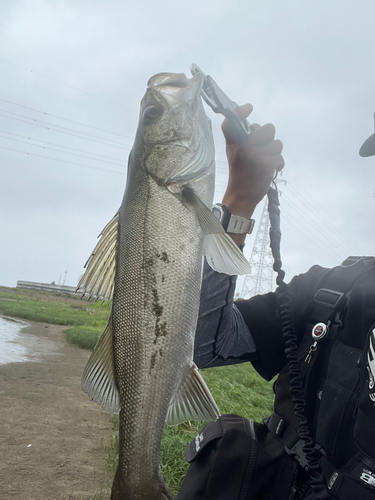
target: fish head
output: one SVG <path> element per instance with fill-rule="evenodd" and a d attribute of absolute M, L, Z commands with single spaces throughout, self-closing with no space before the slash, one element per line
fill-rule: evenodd
<path fill-rule="evenodd" d="M 189 79 L 184 74 L 160 73 L 149 79 L 146 93 L 142 100 L 136 139 L 136 151 L 132 150 L 138 158 L 139 162 L 159 185 L 169 186 L 173 184 L 183 184 L 198 177 L 210 169 L 214 169 L 214 150 L 211 123 L 205 113 L 200 95 L 203 83 L 203 76 L 198 74 Z"/>

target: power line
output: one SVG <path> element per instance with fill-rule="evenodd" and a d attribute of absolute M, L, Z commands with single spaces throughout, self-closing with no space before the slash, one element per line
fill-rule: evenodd
<path fill-rule="evenodd" d="M 350 240 L 338 230 L 335 226 L 330 223 L 324 215 L 320 214 L 314 206 L 310 205 L 308 207 L 310 211 L 314 212 L 317 216 L 319 218 L 324 221 L 324 225 L 325 224 L 331 228 L 342 240 L 347 245 L 353 245 L 353 242 Z M 292 191 L 294 195 L 295 196 L 304 204 L 306 204 L 306 199 L 302 198 L 298 191 L 298 190 L 288 183 L 287 187 L 289 187 Z M 356 252 L 359 252 L 358 255 L 360 255 L 360 251 L 360 250 L 356 249 Z M 355 248 L 355 246 L 352 247 Z"/>
<path fill-rule="evenodd" d="M 320 239 L 315 237 L 314 240 L 311 236 L 311 234 L 305 232 L 305 229 L 303 225 L 291 214 L 283 207 L 284 218 L 288 223 L 294 227 L 307 238 L 311 241 L 328 255 L 336 261 L 339 260 L 343 260 L 341 255 L 337 253 L 338 254 L 335 254 L 331 253 L 331 248 L 324 247 L 319 244 Z M 285 217 L 285 213 L 290 217 L 296 221 L 301 227 L 299 228 L 289 220 L 288 221 L 288 217 Z"/>
<path fill-rule="evenodd" d="M 72 148 L 58 144 L 52 143 L 45 141 L 40 140 L 26 136 L 2 130 L 0 130 L 0 132 L 1 132 L 19 137 L 25 138 L 30 140 L 60 147 L 74 151 L 81 152 L 97 156 L 104 158 L 111 159 L 117 161 L 121 163 L 122 162 L 126 163 L 126 161 L 124 160 L 119 159 L 102 155 L 95 153 L 93 153 L 86 151 L 74 148 Z"/>
<path fill-rule="evenodd" d="M 110 170 L 92 166 L 77 163 L 50 157 L 33 153 L 26 152 L 2 146 L 0 146 L 0 148 L 25 154 L 34 156 L 42 158 L 46 158 L 52 160 L 70 164 L 75 165 L 82 166 L 88 168 L 94 169 L 117 174 L 126 176 L 125 175 L 127 174 L 121 172 L 115 171 Z"/>
<path fill-rule="evenodd" d="M 63 134 L 91 141 L 100 144 L 128 151 L 132 148 L 130 147 L 126 147 L 128 148 L 113 145 L 102 141 L 95 140 L 75 134 L 73 134 L 52 128 L 53 127 L 48 127 L 34 123 L 31 123 L 25 120 L 4 115 L 0 113 L 0 117 L 1 116 L 14 120 L 26 123 L 30 125 L 30 124 L 37 127 L 42 128 L 49 130 L 56 131 Z"/>
<path fill-rule="evenodd" d="M 0 101 L 4 102 L 21 107 L 27 109 L 49 116 L 77 124 L 82 125 L 89 128 L 105 132 L 111 134 L 126 138 L 133 140 L 134 140 L 134 137 L 132 137 L 117 133 L 113 132 L 100 128 L 69 119 L 56 115 L 39 110 L 26 106 L 16 103 L 3 99 L 0 98 Z"/>
<path fill-rule="evenodd" d="M 337 246 L 337 240 L 334 239 L 334 234 L 330 233 L 328 229 L 325 228 L 324 223 L 320 224 L 312 219 L 310 215 L 305 212 L 302 206 L 301 210 L 301 206 L 294 203 L 285 196 L 283 196 L 282 201 L 288 205 L 300 216 L 305 220 L 309 222 L 309 228 L 316 228 L 321 237 L 323 234 L 325 241 L 330 241 L 333 245 Z M 348 253 L 354 253 L 357 251 L 352 247 L 347 245 L 347 243 L 342 243 L 349 248 Z M 308 205 L 306 208 L 309 209 Z"/>
<path fill-rule="evenodd" d="M 21 143 L 26 144 L 48 150 L 50 150 L 79 157 L 88 159 L 96 161 L 102 162 L 119 166 L 125 166 L 118 163 L 111 162 L 104 160 L 97 159 L 88 157 L 89 156 L 80 155 L 73 153 L 43 146 L 29 143 L 29 142 L 18 140 L 20 139 L 15 139 L 8 137 L 0 135 L 1 138 L 3 138 Z"/>
<path fill-rule="evenodd" d="M 135 111 L 134 109 L 130 108 L 118 103 L 108 99 L 104 98 L 92 93 L 82 89 L 66 83 L 52 77 L 43 74 L 28 68 L 0 57 L 0 61 L 1 60 L 7 63 L 21 68 L 37 75 L 51 80 L 79 91 L 87 94 L 98 99 L 103 100 L 112 104 L 115 104 L 116 106 L 120 106 L 133 112 Z"/>
<path fill-rule="evenodd" d="M 0 108 L 0 111 L 13 115 L 24 118 L 33 122 L 37 122 L 42 123 L 48 125 L 52 125 L 54 126 L 62 129 L 71 131 L 97 139 L 102 139 L 112 143 L 120 145 L 124 145 L 124 143 L 122 143 L 108 139 L 104 139 L 100 137 L 90 134 L 83 132 L 77 131 L 77 130 L 55 124 L 41 120 L 40 120 L 16 113 L 5 110 Z"/>

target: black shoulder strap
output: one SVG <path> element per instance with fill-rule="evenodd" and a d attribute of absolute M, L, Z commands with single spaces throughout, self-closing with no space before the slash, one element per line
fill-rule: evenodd
<path fill-rule="evenodd" d="M 375 257 L 358 257 L 350 256 L 339 266 L 335 268 L 328 278 L 324 288 L 320 288 L 314 295 L 314 304 L 307 323 L 316 323 L 317 321 L 326 323 L 333 313 L 341 310 L 344 306 L 352 290 L 354 285 L 360 277 L 370 269 L 375 267 Z M 372 259 L 372 263 L 369 262 Z"/>

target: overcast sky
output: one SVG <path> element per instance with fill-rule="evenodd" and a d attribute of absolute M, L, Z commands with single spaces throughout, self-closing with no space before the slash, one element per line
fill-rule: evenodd
<path fill-rule="evenodd" d="M 284 145 L 286 186 L 282 186 L 282 257 L 288 280 L 315 264 L 332 267 L 349 255 L 370 255 L 374 253 L 375 177 L 375 157 L 364 159 L 357 154 L 361 144 L 374 131 L 375 93 L 375 64 L 374 37 L 375 3 L 371 0 L 346 1 L 318 0 L 311 2 L 296 0 L 254 2 L 250 0 L 129 1 L 119 2 L 114 0 L 26 1 L 11 0 L 0 4 L 0 285 L 15 287 L 17 280 L 48 282 L 63 280 L 66 271 L 66 285 L 75 285 L 100 231 L 118 209 L 123 196 L 127 158 L 136 131 L 139 105 L 149 77 L 163 71 L 189 73 L 190 63 L 196 63 L 216 80 L 231 98 L 240 103 L 251 102 L 255 108 L 251 120 L 262 124 L 273 122 Z M 221 201 L 227 173 L 220 117 L 207 110 L 213 121 L 217 156 L 217 185 L 215 201 Z M 257 227 L 248 239 L 245 251 L 249 258 Z M 259 222 L 260 210 L 254 216 Z"/>

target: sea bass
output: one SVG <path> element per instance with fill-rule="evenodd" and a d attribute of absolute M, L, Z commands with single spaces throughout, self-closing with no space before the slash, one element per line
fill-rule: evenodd
<path fill-rule="evenodd" d="M 139 123 L 134 144 L 129 159 L 126 189 L 120 210 L 102 232 L 100 241 L 86 264 L 86 271 L 78 286 L 83 294 L 113 301 L 109 322 L 86 367 L 82 382 L 82 389 L 104 408 L 119 415 L 120 442 L 119 447 L 119 462 L 112 489 L 111 500 L 172 500 L 162 476 L 159 463 L 161 438 L 165 421 L 171 425 L 188 420 L 215 420 L 220 413 L 206 385 L 193 362 L 194 338 L 198 315 L 203 254 L 214 269 L 231 274 L 243 274 L 249 272 L 248 263 L 211 211 L 214 188 L 215 163 L 211 124 L 204 111 L 200 97 L 203 80 L 201 74 L 189 79 L 183 74 L 161 73 L 151 78 L 141 104 Z"/>

